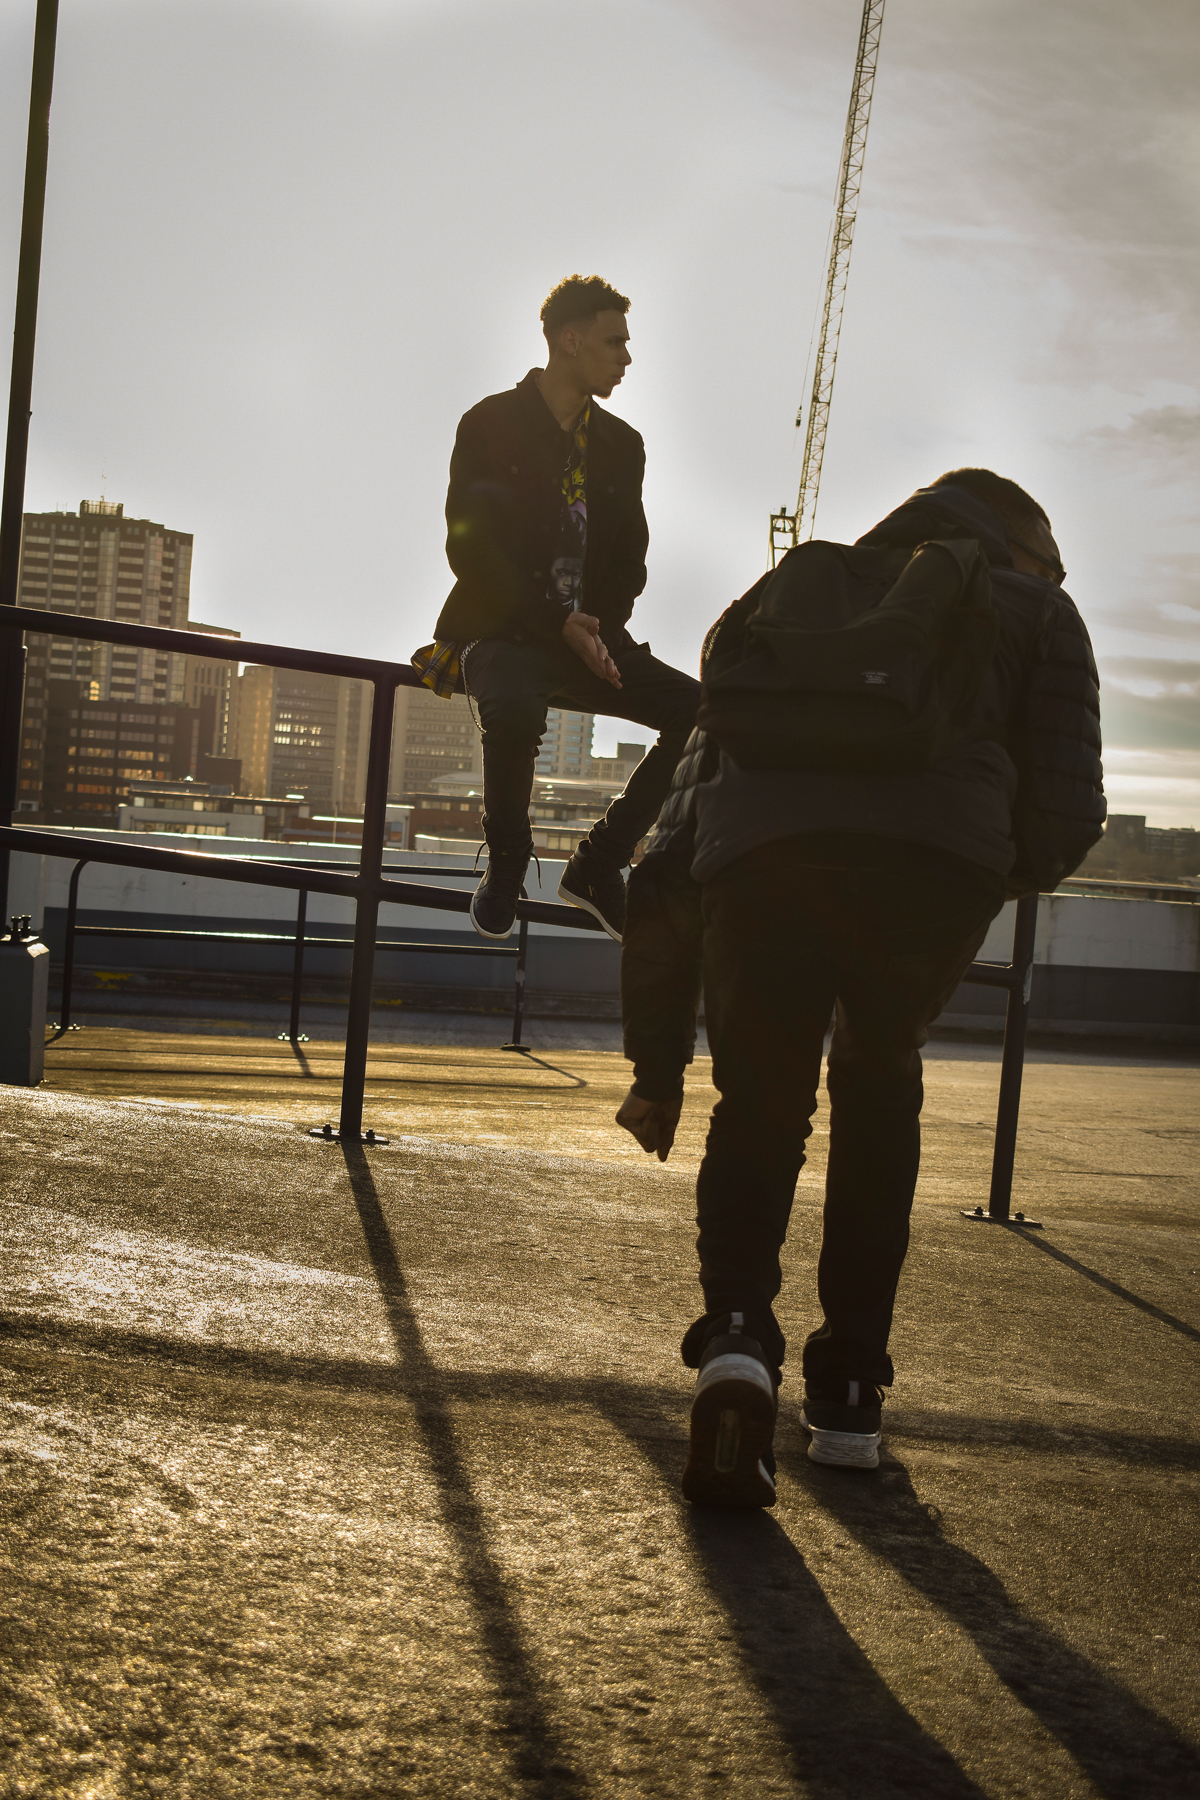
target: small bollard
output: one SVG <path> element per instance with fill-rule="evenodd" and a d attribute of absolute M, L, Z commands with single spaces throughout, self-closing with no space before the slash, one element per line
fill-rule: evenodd
<path fill-rule="evenodd" d="M 43 1080 L 50 954 L 47 946 L 30 933 L 31 915 L 23 914 L 12 917 L 12 933 L 0 939 L 0 1083 L 34 1087 Z"/>

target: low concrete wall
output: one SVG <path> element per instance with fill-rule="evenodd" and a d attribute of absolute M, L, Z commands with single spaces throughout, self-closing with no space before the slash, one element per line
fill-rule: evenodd
<path fill-rule="evenodd" d="M 1116 1034 L 1200 1042 L 1200 904 L 1058 893 L 1041 897 L 1030 1018 L 1044 1031 Z M 278 890 L 92 864 L 80 879 L 80 923 L 160 928 L 289 932 L 296 916 L 292 898 Z M 281 991 L 292 966 L 289 946 L 201 945 L 82 938 L 76 948 L 81 992 L 105 974 L 167 989 L 174 971 L 207 985 L 210 992 Z M 527 989 L 530 1010 L 616 1016 L 620 949 L 604 936 L 537 924 L 531 927 Z M 426 956 L 383 952 L 378 966 L 380 989 L 423 1004 L 504 1006 L 512 988 L 512 962 L 501 958 Z M 60 963 L 71 860 L 16 856 L 12 908 L 42 918 L 54 960 Z M 464 919 L 390 905 L 381 913 L 381 931 L 420 943 L 480 944 Z M 963 984 L 938 1022 L 947 1028 L 994 1029 L 1002 1022 L 1006 998 L 1001 991 Z M 251 840 L 212 839 L 203 845 L 205 852 L 355 863 L 353 847 L 267 845 Z M 412 853 L 388 856 L 389 868 L 422 880 L 430 868 L 454 871 L 429 878 L 468 892 L 477 880 L 471 855 L 430 858 Z M 311 997 L 340 994 L 350 971 L 348 951 L 310 949 L 305 956 Z M 308 929 L 315 934 L 352 931 L 353 904 L 314 893 L 308 899 Z M 997 916 L 979 955 L 984 960 L 1006 963 L 1011 953 L 1015 904 Z M 562 862 L 548 860 L 529 870 L 529 896 L 555 900 Z M 178 848 L 181 839 L 163 833 L 145 841 Z"/>

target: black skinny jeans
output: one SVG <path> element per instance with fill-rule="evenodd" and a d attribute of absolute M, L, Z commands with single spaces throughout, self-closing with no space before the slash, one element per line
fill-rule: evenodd
<path fill-rule="evenodd" d="M 623 682 L 620 691 L 598 677 L 565 645 L 494 638 L 481 640 L 469 651 L 464 672 L 466 685 L 477 706 L 483 733 L 484 791 L 484 833 L 490 849 L 528 853 L 532 842 L 528 811 L 537 757 L 549 706 L 622 718 L 657 731 L 658 739 L 585 841 L 617 870 L 627 865 L 637 844 L 656 819 L 686 740 L 694 724 L 700 696 L 699 682 L 654 658 L 646 644 L 612 652 Z"/>
<path fill-rule="evenodd" d="M 758 1320 L 765 1348 L 782 1362 L 784 1344 L 771 1308 L 782 1282 L 779 1260 L 816 1103 L 825 1032 L 836 1016 L 828 1067 L 830 1138 L 818 1287 L 825 1322 L 806 1340 L 802 1365 L 807 1380 L 850 1378 L 890 1385 L 894 1374 L 887 1347 L 919 1164 L 922 1075 L 920 1045 L 976 953 L 1004 898 L 1001 878 L 951 856 L 900 841 L 838 833 L 775 840 L 734 862 L 706 883 L 703 890 L 706 1017 L 717 1100 L 698 1179 L 700 1277 L 709 1316 L 739 1308 Z"/>

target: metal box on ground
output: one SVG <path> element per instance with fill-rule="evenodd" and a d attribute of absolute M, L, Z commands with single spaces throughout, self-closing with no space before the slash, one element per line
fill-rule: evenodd
<path fill-rule="evenodd" d="M 50 955 L 48 947 L 37 938 L 0 938 L 0 1084 L 35 1086 L 43 1080 Z"/>

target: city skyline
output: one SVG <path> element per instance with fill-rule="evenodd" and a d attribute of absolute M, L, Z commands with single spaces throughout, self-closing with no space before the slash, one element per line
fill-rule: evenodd
<path fill-rule="evenodd" d="M 426 640 L 449 581 L 442 545 L 445 466 L 460 411 L 540 360 L 537 304 L 570 267 L 599 268 L 632 295 L 633 368 L 612 404 L 647 437 L 650 576 L 634 635 L 689 668 L 710 618 L 762 571 L 768 509 L 794 497 L 800 454 L 792 429 L 819 282 L 859 9 L 830 0 L 614 4 L 611 33 L 575 45 L 573 78 L 621 124 L 560 206 L 562 170 L 535 115 L 515 124 L 503 102 L 505 71 L 549 96 L 555 89 L 555 16 L 546 0 L 499 9 L 462 1 L 303 6 L 74 2 L 60 21 L 27 510 L 46 511 L 102 491 L 141 516 L 186 519 L 198 542 L 191 610 L 261 638 L 405 658 Z M 913 486 L 957 462 L 987 462 L 1022 481 L 1047 505 L 1102 664 L 1110 803 L 1164 825 L 1200 818 L 1200 556 L 1191 495 L 1200 413 L 1194 358 L 1194 160 L 1187 155 L 1187 66 L 1198 26 L 1183 4 L 962 5 L 922 0 L 887 16 L 817 532 L 850 539 Z M 21 0 L 0 19 L 0 290 L 12 294 L 33 5 Z M 597 755 L 630 729 L 600 720 Z"/>

